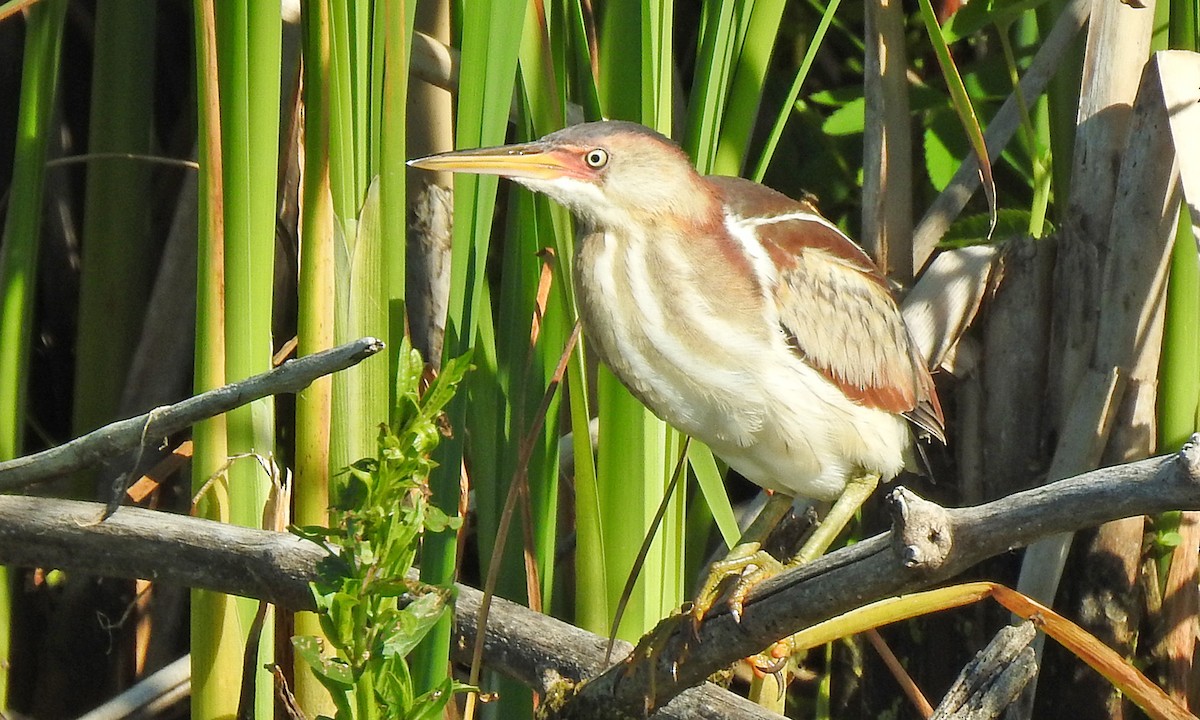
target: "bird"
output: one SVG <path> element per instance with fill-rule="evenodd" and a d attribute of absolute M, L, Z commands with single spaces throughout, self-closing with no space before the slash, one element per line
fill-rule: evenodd
<path fill-rule="evenodd" d="M 912 459 L 913 431 L 945 441 L 945 422 L 931 376 L 910 335 L 888 281 L 867 253 L 806 200 L 796 200 L 752 180 L 699 174 L 677 143 L 637 123 L 607 120 L 572 125 L 532 142 L 444 153 L 408 161 L 420 169 L 503 176 L 566 207 L 576 218 L 579 237 L 571 266 L 583 336 L 622 384 L 656 416 L 700 441 L 741 475 L 788 501 L 795 496 L 835 502 L 826 535 L 837 535 L 832 518 L 840 505 L 843 526 L 879 480 L 892 480 Z M 733 570 L 757 563 L 758 543 L 750 540 L 729 556 Z M 865 478 L 859 493 L 848 488 Z M 712 579 L 703 594 L 713 594 Z"/>

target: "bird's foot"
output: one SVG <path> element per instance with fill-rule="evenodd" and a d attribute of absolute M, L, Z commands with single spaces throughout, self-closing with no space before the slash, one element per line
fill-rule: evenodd
<path fill-rule="evenodd" d="M 783 671 L 796 653 L 796 646 L 790 636 L 776 642 L 760 653 L 747 659 L 756 675 L 760 676 L 779 673 Z"/>
<path fill-rule="evenodd" d="M 726 583 L 732 580 L 734 584 L 729 591 L 728 607 L 735 620 L 740 622 L 745 598 L 751 589 L 760 582 L 782 571 L 784 566 L 761 548 L 759 542 L 742 543 L 733 548 L 727 557 L 713 564 L 706 580 L 692 605 L 691 612 L 694 630 L 698 628 L 703 619 L 722 596 Z"/>

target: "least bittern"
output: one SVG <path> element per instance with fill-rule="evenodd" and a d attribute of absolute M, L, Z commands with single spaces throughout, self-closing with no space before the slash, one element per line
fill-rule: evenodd
<path fill-rule="evenodd" d="M 791 496 L 837 501 L 818 534 L 800 553 L 805 559 L 823 551 L 880 479 L 892 479 L 903 469 L 913 441 L 910 425 L 944 441 L 944 421 L 928 370 L 915 349 L 888 283 L 867 254 L 811 206 L 746 179 L 698 175 L 681 149 L 661 134 L 634 123 L 609 121 L 572 126 L 530 143 L 447 153 L 410 161 L 415 168 L 505 176 L 568 207 L 580 222 L 581 239 L 572 265 L 579 310 L 590 345 L 631 392 L 661 419 L 705 443 L 730 466 L 758 485 Z M 725 570 L 736 572 L 763 565 L 755 543 L 736 550 Z M 716 584 L 711 580 L 698 605 L 705 609 L 714 599 Z"/>

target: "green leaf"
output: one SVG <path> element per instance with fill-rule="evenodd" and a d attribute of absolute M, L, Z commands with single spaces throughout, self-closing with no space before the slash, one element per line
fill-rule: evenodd
<path fill-rule="evenodd" d="M 415 698 L 412 678 L 405 663 L 400 658 L 396 658 L 394 662 L 387 662 L 375 685 L 376 693 L 381 706 L 388 708 L 394 714 L 399 717 L 410 718 L 414 712 L 420 712 Z"/>
<path fill-rule="evenodd" d="M 440 532 L 448 528 L 457 530 L 461 523 L 461 519 L 456 516 L 452 518 L 435 506 L 429 506 L 426 510 L 426 514 L 424 522 L 425 528 L 432 532 Z"/>
<path fill-rule="evenodd" d="M 340 487 L 337 496 L 337 500 L 332 509 L 345 512 L 353 510 L 362 506 L 369 494 L 369 486 L 360 474 L 351 472 Z"/>
<path fill-rule="evenodd" d="M 1159 547 L 1173 549 L 1179 546 L 1184 541 L 1182 536 L 1179 532 L 1171 531 L 1159 534 L 1156 538 L 1156 543 Z"/>
<path fill-rule="evenodd" d="M 947 44 L 951 44 L 975 33 L 990 25 L 1006 26 L 1025 12 L 1042 4 L 1047 0 L 973 0 L 962 6 L 951 16 L 942 29 L 942 34 Z"/>
<path fill-rule="evenodd" d="M 332 690 L 346 691 L 353 688 L 354 678 L 352 668 L 341 658 L 325 656 L 322 652 L 322 639 L 312 636 L 294 636 L 291 642 L 296 653 L 313 671 L 322 682 Z"/>
<path fill-rule="evenodd" d="M 833 136 L 839 136 L 859 134 L 863 133 L 865 128 L 865 98 L 859 97 L 843 105 L 832 113 L 823 124 L 822 129 L 826 134 Z"/>
<path fill-rule="evenodd" d="M 818 91 L 806 96 L 808 102 L 821 105 L 837 108 L 854 101 L 863 99 L 863 87 L 856 85 Z"/>
<path fill-rule="evenodd" d="M 289 532 L 303 539 L 308 540 L 328 549 L 327 539 L 338 538 L 344 535 L 343 531 L 337 528 L 330 528 L 314 525 L 304 526 L 288 525 Z"/>
<path fill-rule="evenodd" d="M 926 170 L 932 185 L 939 192 L 945 189 L 962 163 L 962 159 L 968 151 L 968 145 L 961 133 L 961 128 L 952 112 L 945 110 L 932 112 L 924 134 L 924 151 Z"/>
<path fill-rule="evenodd" d="M 377 581 L 372 586 L 371 591 L 383 597 L 399 597 L 403 596 L 411 591 L 411 584 L 402 577 L 395 577 Z"/>
<path fill-rule="evenodd" d="M 360 605 L 359 599 L 345 592 L 339 592 L 334 595 L 328 611 L 333 632 L 329 633 L 329 639 L 339 647 L 350 647 L 353 643 L 359 629 L 356 622 L 356 614 Z"/>
<path fill-rule="evenodd" d="M 977 214 L 963 217 L 952 224 L 939 244 L 940 247 L 951 248 L 987 243 L 991 216 L 984 214 Z M 1031 213 L 1027 210 L 1019 209 L 1002 209 L 997 214 L 993 237 L 999 239 L 1027 235 Z M 1047 221 L 1046 233 L 1054 233 L 1054 228 Z"/>
<path fill-rule="evenodd" d="M 400 350 L 401 358 L 398 368 L 397 383 L 397 388 L 407 394 L 411 393 L 416 395 L 419 388 L 420 380 L 424 372 L 425 363 L 419 351 L 412 347 L 407 336 L 403 340 Z"/>
<path fill-rule="evenodd" d="M 417 698 L 414 703 L 415 712 L 409 720 L 436 720 L 440 718 L 447 704 L 453 697 L 455 693 L 471 689 L 471 687 L 454 681 L 453 678 L 447 678 L 442 684 Z"/>
<path fill-rule="evenodd" d="M 438 377 L 428 389 L 422 401 L 422 413 L 424 417 L 430 418 L 441 412 L 448 402 L 453 398 L 457 388 L 464 375 L 470 370 L 470 358 L 473 352 L 469 351 L 462 356 L 451 360 L 446 363 Z"/>
<path fill-rule="evenodd" d="M 427 593 L 420 596 L 398 613 L 394 627 L 384 640 L 383 649 L 385 656 L 405 657 L 445 614 L 448 609 L 441 597 L 435 593 Z"/>

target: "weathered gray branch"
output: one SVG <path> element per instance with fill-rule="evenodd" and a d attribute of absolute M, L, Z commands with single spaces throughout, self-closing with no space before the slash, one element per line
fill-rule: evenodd
<path fill-rule="evenodd" d="M 1021 624 L 1003 627 L 963 670 L 948 691 L 930 720 L 992 720 L 1000 716 L 1019 694 L 1037 671 L 1036 655 L 1030 645 L 1037 633 L 1033 621 L 1026 621 Z"/>
<path fill-rule="evenodd" d="M 561 717 L 588 717 L 596 708 L 619 709 L 630 717 L 640 717 L 643 707 L 653 708 L 683 688 L 699 682 L 720 667 L 761 650 L 768 642 L 879 599 L 903 594 L 947 580 L 985 558 L 1027 545 L 1039 538 L 1126 517 L 1200 507 L 1200 436 L 1194 436 L 1181 453 L 1098 470 L 971 508 L 944 509 L 922 500 L 902 487 L 889 496 L 895 521 L 891 535 L 880 535 L 763 582 L 750 593 L 740 624 L 728 612 L 709 617 L 694 637 L 686 627 L 673 633 L 649 660 L 644 652 L 582 685 Z"/>
<path fill-rule="evenodd" d="M 327 553 L 313 543 L 288 533 L 262 531 L 193 517 L 125 506 L 100 523 L 103 504 L 27 496 L 0 495 L 0 565 L 57 568 L 87 572 L 94 575 L 146 579 L 267 600 L 286 607 L 310 610 L 313 606 L 307 583 L 314 577 L 316 565 Z"/>
<path fill-rule="evenodd" d="M 109 576 L 139 578 L 257 598 L 295 609 L 313 609 L 308 583 L 315 578 L 317 563 L 327 554 L 314 544 L 287 533 L 271 532 L 125 506 L 102 523 L 98 521 L 105 507 L 96 503 L 0 494 L 0 565 L 51 567 Z M 485 658 L 489 665 L 544 693 L 559 676 L 579 679 L 602 671 L 607 639 L 501 599 L 492 599 Z M 751 720 L 769 720 L 775 716 L 747 700 L 707 683 L 680 695 L 662 711 L 661 717 L 700 720 L 736 717 Z M 459 585 L 456 609 L 456 632 L 465 640 L 454 644 L 460 660 L 469 663 L 481 595 L 477 589 Z M 621 643 L 616 652 L 626 652 L 630 645 Z"/>
<path fill-rule="evenodd" d="M 154 443 L 195 423 L 269 395 L 299 392 L 317 378 L 352 366 L 383 349 L 383 341 L 369 337 L 290 361 L 265 373 L 206 392 L 176 404 L 155 409 L 145 414 L 111 424 L 57 447 L 35 454 L 0 463 L 0 491 L 8 491 L 84 469 L 145 443 Z"/>
<path fill-rule="evenodd" d="M 1200 439 L 1197 435 L 1181 453 L 1092 472 L 975 507 L 945 510 L 901 488 L 890 495 L 896 523 L 891 534 L 877 536 L 763 583 L 749 596 L 740 625 L 727 613 L 714 614 L 693 638 L 689 627 L 669 635 L 653 657 L 638 652 L 577 689 L 560 717 L 588 717 L 589 708 L 611 718 L 618 712 L 640 717 L 647 708 L 664 708 L 663 717 L 753 716 L 751 706 L 713 710 L 711 715 L 686 714 L 675 702 L 714 707 L 718 697 L 737 704 L 710 686 L 675 700 L 686 688 L 701 684 L 709 674 L 795 631 L 867 603 L 942 582 L 982 560 L 1055 533 L 1076 530 L 1118 518 L 1200 507 Z M 266 599 L 293 608 L 311 608 L 307 586 L 323 553 L 317 548 L 292 536 L 126 507 L 101 524 L 99 504 L 0 495 L 0 564 L 78 569 L 97 574 L 147 578 Z M 603 639 L 509 603 L 493 605 L 484 661 L 544 692 L 558 688 L 557 676 L 573 681 L 593 675 L 602 665 Z M 479 592 L 460 586 L 456 630 L 465 638 L 473 635 Z"/>

